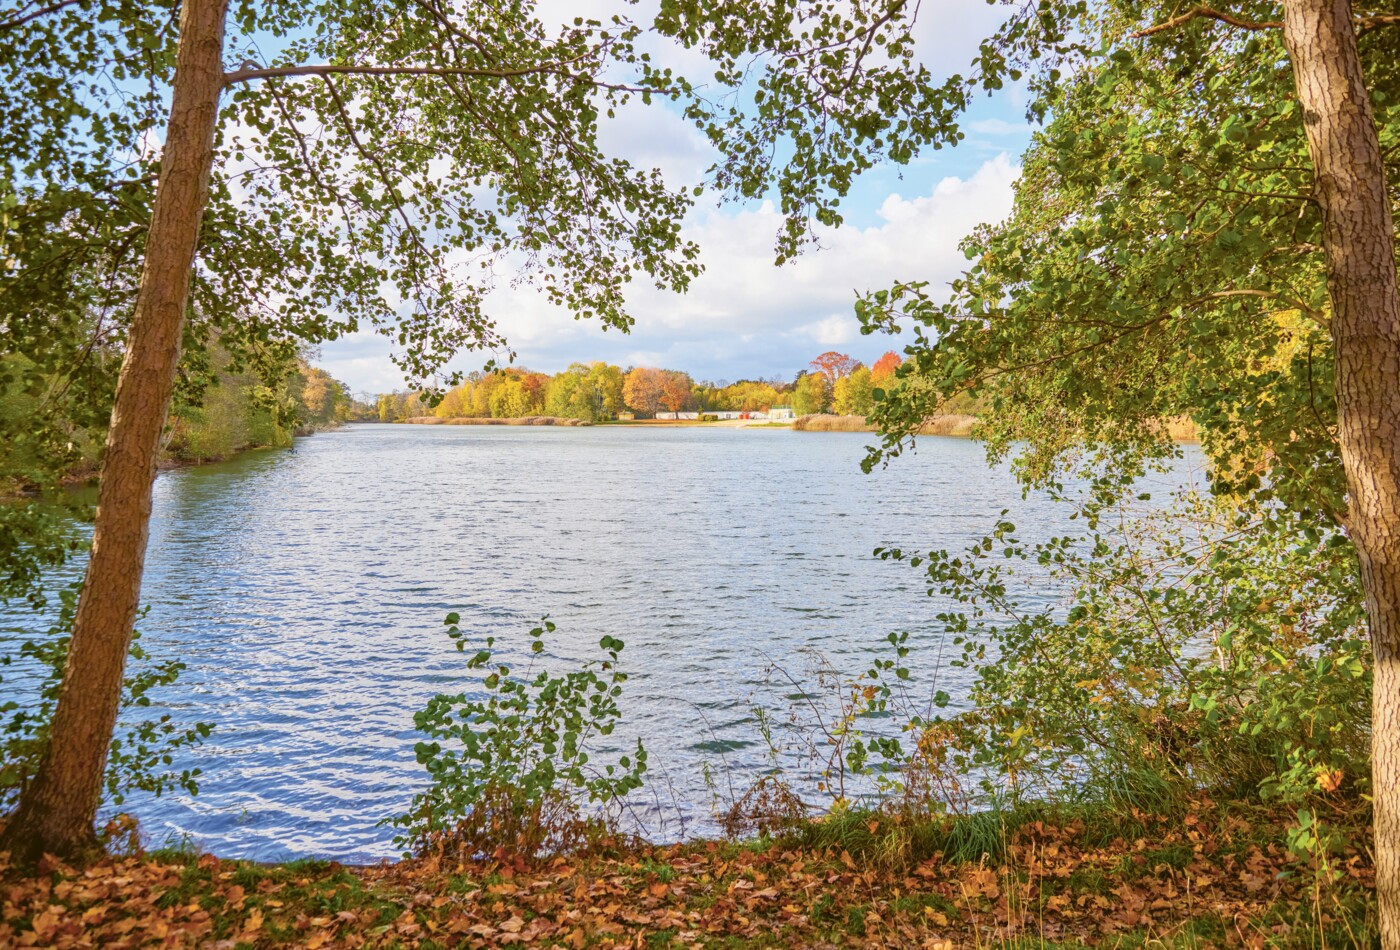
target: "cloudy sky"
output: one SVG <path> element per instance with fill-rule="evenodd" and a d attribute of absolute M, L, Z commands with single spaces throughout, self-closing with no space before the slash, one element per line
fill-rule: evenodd
<path fill-rule="evenodd" d="M 1014 90 L 978 101 L 963 126 L 967 138 L 956 148 L 928 152 L 909 165 L 877 168 L 858 183 L 844 205 L 845 226 L 822 233 L 821 245 L 782 267 L 774 267 L 772 247 L 782 220 L 770 203 L 718 205 L 703 197 L 686 221 L 685 235 L 700 245 L 705 272 L 684 295 L 669 294 L 640 283 L 627 296 L 636 324 L 626 335 L 553 308 L 535 290 L 502 288 L 492 295 L 489 306 L 516 354 L 516 364 L 551 374 L 576 361 L 606 360 L 623 366 L 648 365 L 684 370 L 698 379 L 723 380 L 793 375 L 820 352 L 837 348 L 867 362 L 903 345 L 898 337 L 861 335 L 852 311 L 856 293 L 904 279 L 947 285 L 966 263 L 957 246 L 962 237 L 980 222 L 1000 219 L 1009 211 L 1019 156 L 1031 137 L 1021 94 Z M 698 183 L 714 157 L 696 131 L 663 107 L 636 105 L 603 128 L 604 148 L 641 166 L 660 168 L 674 187 Z M 923 0 L 918 27 L 921 55 L 938 76 L 965 70 L 981 39 L 996 26 L 1005 8 L 988 6 L 983 0 Z M 404 378 L 390 360 L 391 342 L 370 331 L 322 345 L 318 363 L 359 393 L 404 389 Z M 553 0 L 570 17 L 620 6 L 605 0 Z M 478 369 L 487 357 L 479 352 L 452 364 L 460 370 Z"/>

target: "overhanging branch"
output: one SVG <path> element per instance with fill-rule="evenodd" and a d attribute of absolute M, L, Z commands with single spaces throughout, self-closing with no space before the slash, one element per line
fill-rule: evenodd
<path fill-rule="evenodd" d="M 1236 28 L 1254 31 L 1281 29 L 1284 24 L 1280 21 L 1254 21 L 1242 19 L 1212 8 L 1201 6 L 1156 25 L 1132 34 L 1132 38 L 1141 38 L 1172 30 L 1196 19 L 1211 19 Z"/>
<path fill-rule="evenodd" d="M 578 60 L 545 63 L 537 66 L 516 68 L 490 68 L 410 66 L 306 65 L 235 70 L 224 74 L 224 85 L 228 86 L 247 81 L 266 78 L 311 76 L 326 77 L 338 74 L 349 74 L 383 76 L 468 76 L 505 79 L 545 73 L 561 73 Z"/>
<path fill-rule="evenodd" d="M 80 2 L 80 0 L 60 0 L 47 6 L 15 15 L 9 21 L 0 22 L 0 30 L 11 30 L 39 18 L 53 14 Z"/>

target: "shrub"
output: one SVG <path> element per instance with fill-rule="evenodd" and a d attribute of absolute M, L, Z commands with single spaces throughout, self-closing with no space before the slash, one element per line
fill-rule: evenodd
<path fill-rule="evenodd" d="M 1088 799 L 1130 807 L 1155 808 L 1199 791 L 1301 808 L 1315 802 L 1359 802 L 1368 788 L 1370 672 L 1355 553 L 1340 533 L 1323 535 L 1284 512 L 1184 494 L 1171 508 L 1149 514 L 1123 513 L 1108 526 L 1090 510 L 1087 534 L 1025 545 L 1007 520 L 959 557 L 942 551 L 913 557 L 896 550 L 877 552 L 924 568 L 931 594 L 949 599 L 953 607 L 937 616 L 963 651 L 953 665 L 977 670 L 967 711 L 914 724 L 926 733 L 920 754 L 937 772 L 973 777 L 983 800 Z M 1017 593 L 1018 569 L 1029 572 L 1038 591 L 1049 585 L 1065 591 L 1062 603 Z"/>
<path fill-rule="evenodd" d="M 617 667 L 624 642 L 605 635 L 599 644 L 606 657 L 560 676 L 543 670 L 517 678 L 509 665 L 497 661 L 490 636 L 466 663 L 469 670 L 489 670 L 481 683 L 488 697 L 481 701 L 465 693 L 436 695 L 415 717 L 415 725 L 429 737 L 415 746 L 417 758 L 430 772 L 431 786 L 415 797 L 411 811 L 391 821 L 403 831 L 394 841 L 417 855 L 451 851 L 467 856 L 493 853 L 502 848 L 527 859 L 542 851 L 564 852 L 605 823 L 606 810 L 643 784 L 648 754 L 639 740 L 634 755 L 623 754 L 599 766 L 592 761 L 598 740 L 611 735 L 621 716 L 618 701 L 627 675 Z M 544 638 L 557 629 L 548 619 L 531 631 L 533 656 L 544 652 Z M 445 620 L 459 651 L 466 651 L 467 637 L 458 626 L 459 616 L 452 612 Z M 603 814 L 583 819 L 583 808 L 601 806 Z"/>

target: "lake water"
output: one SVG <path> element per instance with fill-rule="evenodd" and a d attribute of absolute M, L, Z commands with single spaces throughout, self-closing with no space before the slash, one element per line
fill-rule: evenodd
<path fill-rule="evenodd" d="M 184 835 L 220 855 L 267 859 L 311 855 L 363 861 L 396 854 L 380 819 L 404 810 L 426 775 L 414 759 L 412 716 L 432 694 L 473 689 L 478 680 L 443 633 L 442 616 L 456 610 L 474 639 L 490 635 L 517 657 L 528 647 L 528 630 L 546 613 L 558 624 L 546 661 L 563 669 L 595 654 L 600 635 L 624 639 L 626 732 L 645 737 L 651 759 L 653 833 L 673 837 L 712 829 L 705 762 L 722 786 L 742 786 L 770 765 L 747 704 L 756 700 L 780 712 L 787 693 L 768 673 L 775 662 L 802 676 L 814 648 L 848 673 L 864 670 L 890 631 L 910 631 L 920 686 L 927 686 L 941 635 L 919 570 L 871 557 L 874 547 L 960 548 L 986 532 L 1005 507 L 1028 541 L 1064 530 L 1068 511 L 1036 496 L 1024 501 L 1008 471 L 987 469 L 980 445 L 962 439 L 922 438 L 918 450 L 867 476 L 858 467 L 871 435 L 798 433 L 781 429 L 356 426 L 298 441 L 295 450 L 250 453 L 230 462 L 168 473 L 158 479 L 144 598 L 143 646 L 158 657 L 179 656 L 190 668 L 156 705 L 182 721 L 213 720 L 218 730 L 186 763 L 204 768 L 201 795 L 129 802 L 153 840 Z M 0 653 L 34 631 L 34 618 L 12 610 L 0 615 Z M 944 668 L 937 686 L 957 696 L 967 681 Z"/>

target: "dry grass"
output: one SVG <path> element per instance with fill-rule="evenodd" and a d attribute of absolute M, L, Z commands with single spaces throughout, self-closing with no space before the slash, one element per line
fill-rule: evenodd
<path fill-rule="evenodd" d="M 826 432 L 876 432 L 877 428 L 859 416 L 824 414 L 799 416 L 791 427 L 799 431 Z M 967 437 L 971 435 L 974 427 L 979 420 L 977 416 L 957 413 L 947 413 L 927 417 L 917 434 L 922 435 Z M 1197 427 L 1191 419 L 1185 416 L 1161 421 L 1161 427 L 1171 439 L 1180 443 L 1196 443 L 1200 441 Z"/>
<path fill-rule="evenodd" d="M 876 431 L 875 427 L 869 424 L 864 417 L 827 414 L 803 415 L 795 419 L 792 425 L 793 429 L 799 431 L 830 432 L 871 432 Z"/>
<path fill-rule="evenodd" d="M 823 414 L 801 416 L 793 422 L 793 429 L 800 431 L 825 432 L 874 432 L 878 430 L 864 418 L 859 416 Z M 959 414 L 947 414 L 928 417 L 918 432 L 922 435 L 969 436 L 978 419 L 974 416 Z"/>
<path fill-rule="evenodd" d="M 962 437 L 970 436 L 974 427 L 979 420 L 976 416 L 960 414 L 943 414 L 926 418 L 919 431 L 921 435 L 957 436 Z"/>
<path fill-rule="evenodd" d="M 421 416 L 404 420 L 410 424 L 433 425 L 486 425 L 509 426 L 589 426 L 593 424 L 583 420 L 570 418 L 547 416 L 531 416 L 515 418 L 492 418 L 454 417 L 445 419 L 434 416 Z"/>
<path fill-rule="evenodd" d="M 1200 439 L 1198 430 L 1194 422 L 1188 417 L 1183 416 L 1163 421 L 1163 426 L 1172 440 L 1181 443 L 1198 443 Z"/>

